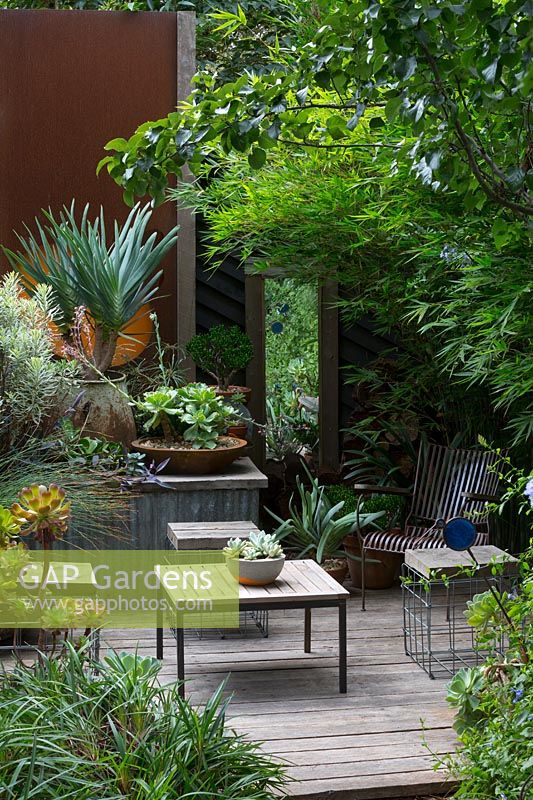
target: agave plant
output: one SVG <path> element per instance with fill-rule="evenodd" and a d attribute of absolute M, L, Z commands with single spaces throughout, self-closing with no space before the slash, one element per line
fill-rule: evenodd
<path fill-rule="evenodd" d="M 371 525 L 385 513 L 381 511 L 367 514 L 354 512 L 343 514 L 344 500 L 332 505 L 327 495 L 325 486 L 320 486 L 317 478 L 312 477 L 308 471 L 308 476 L 311 486 L 307 487 L 301 478 L 297 476 L 298 503 L 292 495 L 289 504 L 289 518 L 285 521 L 269 510 L 269 514 L 281 524 L 276 533 L 277 538 L 288 538 L 289 542 L 298 548 L 300 557 L 313 557 L 320 565 L 327 559 L 347 556 L 341 547 L 344 538 L 355 531 L 358 526 L 362 528 Z"/>
<path fill-rule="evenodd" d="M 34 295 L 37 285 L 46 284 L 52 288 L 54 301 L 58 307 L 56 322 L 68 348 L 72 346 L 78 308 L 85 308 L 88 325 L 91 329 L 90 342 L 85 343 L 85 361 L 101 372 L 108 370 L 113 362 L 118 336 L 132 318 L 150 303 L 156 295 L 162 272 L 158 267 L 162 259 L 178 238 L 175 227 L 156 244 L 157 233 L 151 233 L 144 242 L 147 225 L 151 218 L 152 210 L 149 205 L 142 208 L 137 204 L 121 227 L 115 220 L 113 241 L 109 244 L 103 209 L 95 220 L 89 220 L 89 205 L 85 206 L 80 223 L 76 222 L 74 201 L 69 209 L 64 207 L 57 220 L 50 211 L 42 211 L 46 224 L 35 218 L 36 235 L 26 225 L 27 237 L 17 235 L 21 248 L 18 252 L 3 248 L 10 265 L 20 273 L 22 283 L 29 294 Z"/>

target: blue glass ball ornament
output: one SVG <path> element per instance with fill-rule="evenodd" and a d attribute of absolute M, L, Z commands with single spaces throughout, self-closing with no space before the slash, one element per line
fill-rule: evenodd
<path fill-rule="evenodd" d="M 447 546 L 451 549 L 457 551 L 462 551 L 466 550 L 472 546 L 476 538 L 476 526 L 469 520 L 462 517 L 451 518 L 445 525 L 443 532 L 443 536 Z"/>

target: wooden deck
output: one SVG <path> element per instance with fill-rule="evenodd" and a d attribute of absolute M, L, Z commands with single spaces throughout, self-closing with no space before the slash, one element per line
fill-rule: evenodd
<path fill-rule="evenodd" d="M 452 716 L 445 703 L 445 680 L 432 680 L 403 653 L 400 590 L 369 593 L 367 612 L 361 612 L 359 598 L 353 597 L 348 603 L 348 695 L 338 694 L 337 610 L 314 609 L 312 654 L 303 654 L 303 611 L 271 611 L 269 638 L 261 638 L 253 627 L 245 638 L 233 635 L 223 639 L 209 631 L 200 639 L 192 631 L 186 634 L 185 650 L 187 690 L 193 702 L 202 703 L 223 680 L 228 678 L 227 690 L 233 695 L 228 718 L 230 727 L 262 743 L 265 750 L 288 763 L 292 782 L 287 794 L 305 799 L 358 800 L 443 792 L 452 788 L 443 775 L 433 770 L 433 760 L 427 749 L 439 754 L 453 750 Z M 155 655 L 155 635 L 154 631 L 107 631 L 102 638 L 104 646 Z M 166 637 L 162 679 L 170 682 L 176 677 L 176 656 L 171 634 Z"/>

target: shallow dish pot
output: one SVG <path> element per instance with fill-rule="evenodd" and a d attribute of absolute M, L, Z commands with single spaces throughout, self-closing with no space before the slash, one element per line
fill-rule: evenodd
<path fill-rule="evenodd" d="M 162 472 L 166 474 L 211 474 L 224 471 L 232 462 L 244 454 L 244 450 L 249 444 L 244 440 L 235 438 L 232 445 L 211 450 L 207 449 L 175 449 L 167 448 L 162 445 L 157 447 L 145 443 L 151 439 L 138 439 L 132 442 L 132 447 L 139 452 L 147 454 L 147 462 L 154 461 L 157 465 L 169 458 L 168 463 Z M 233 437 L 221 436 L 218 441 L 227 441 Z"/>

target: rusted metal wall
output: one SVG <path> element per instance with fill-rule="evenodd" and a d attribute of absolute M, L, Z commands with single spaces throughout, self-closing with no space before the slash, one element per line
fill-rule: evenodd
<path fill-rule="evenodd" d="M 43 206 L 56 211 L 76 197 L 79 210 L 89 201 L 95 211 L 103 204 L 108 220 L 124 219 L 128 211 L 121 198 L 121 192 L 104 170 L 98 179 L 95 173 L 97 163 L 105 153 L 102 148 L 108 140 L 117 136 L 129 136 L 140 123 L 166 115 L 176 104 L 178 85 L 178 20 L 183 18 L 181 14 L 37 10 L 0 10 L 0 243 L 13 247 L 16 243 L 12 230 L 21 230 L 23 222 L 30 224 Z M 157 308 L 165 338 L 174 342 L 176 334 L 176 251 L 166 258 L 161 300 Z M 165 204 L 156 211 L 153 228 L 167 232 L 176 222 L 176 210 L 174 204 Z M 1 269 L 7 269 L 2 258 Z"/>

